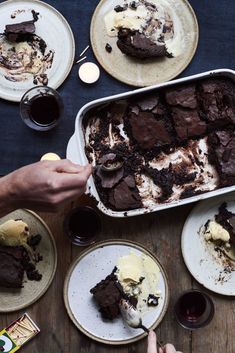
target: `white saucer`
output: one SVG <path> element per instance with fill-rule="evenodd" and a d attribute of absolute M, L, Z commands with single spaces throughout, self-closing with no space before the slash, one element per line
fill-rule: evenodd
<path fill-rule="evenodd" d="M 197 204 L 197 206 L 192 210 L 185 223 L 182 233 L 181 245 L 183 257 L 186 265 L 192 275 L 200 284 L 214 292 L 225 295 L 231 296 L 235 296 L 235 271 L 230 272 L 226 271 L 227 262 L 226 259 L 219 257 L 218 253 L 214 249 L 215 247 L 213 243 L 206 242 L 200 231 L 207 221 L 213 219 L 216 214 L 218 214 L 218 207 L 224 202 L 226 202 L 228 210 L 235 213 L 235 193 L 205 200 Z M 234 270 L 235 270 L 235 262 L 234 264 Z"/>

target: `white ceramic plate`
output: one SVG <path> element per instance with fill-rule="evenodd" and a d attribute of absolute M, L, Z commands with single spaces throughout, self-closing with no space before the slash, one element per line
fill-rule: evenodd
<path fill-rule="evenodd" d="M 61 85 L 69 73 L 73 64 L 75 52 L 75 46 L 73 34 L 68 23 L 62 15 L 53 7 L 41 1 L 33 0 L 10 0 L 5 2 L 0 3 L 0 34 L 4 31 L 6 24 L 16 23 L 25 21 L 32 20 L 31 10 L 34 10 L 39 13 L 39 18 L 35 25 L 36 29 L 35 33 L 45 41 L 47 45 L 47 50 L 54 50 L 55 54 L 51 68 L 46 71 L 48 78 L 48 86 L 49 86 L 55 89 Z M 11 82 L 4 78 L 4 71 L 0 69 L 0 97 L 7 100 L 19 102 L 26 91 L 34 86 L 32 77 L 28 80 L 24 82 Z M 16 15 L 16 18 L 11 18 L 12 13 Z"/>
<path fill-rule="evenodd" d="M 111 240 L 106 242 L 101 242 L 91 247 L 80 255 L 71 266 L 66 278 L 64 288 L 64 298 L 67 311 L 74 324 L 85 334 L 94 340 L 108 344 L 125 344 L 136 341 L 146 336 L 142 329 L 131 329 L 124 323 L 121 317 L 117 318 L 111 322 L 103 320 L 94 301 L 92 294 L 90 294 L 90 289 L 112 272 L 120 256 L 127 255 L 131 250 L 138 254 L 145 253 L 154 259 L 160 268 L 160 276 L 159 289 L 162 293 L 158 306 L 143 316 L 143 324 L 149 328 L 156 328 L 159 324 L 165 314 L 168 305 L 169 293 L 166 275 L 162 267 L 154 255 L 142 246 L 128 241 Z"/>
<path fill-rule="evenodd" d="M 29 281 L 25 275 L 23 282 L 23 288 L 19 289 L 0 287 L 0 313 L 10 312 L 22 309 L 37 301 L 48 289 L 54 277 L 57 264 L 57 252 L 54 239 L 49 229 L 43 220 L 34 212 L 24 209 L 19 209 L 0 219 L 0 224 L 1 224 L 10 219 L 21 219 L 29 225 L 30 234 L 35 235 L 39 233 L 42 237 L 41 241 L 37 247 L 37 251 L 43 256 L 43 260 L 37 263 L 36 269 L 42 274 L 42 279 L 39 281 Z"/>
<path fill-rule="evenodd" d="M 200 229 L 204 226 L 208 219 L 214 219 L 214 217 L 218 212 L 218 208 L 223 202 L 227 202 L 227 209 L 235 213 L 235 193 L 231 193 L 231 194 L 218 197 L 212 199 L 208 199 L 197 204 L 188 217 L 183 228 L 181 244 L 184 261 L 188 269 L 192 275 L 200 284 L 214 292 L 225 295 L 235 295 L 235 272 L 228 273 L 225 269 L 227 262 L 220 258 L 215 250 L 213 244 L 208 244 L 200 233 Z"/>
<path fill-rule="evenodd" d="M 183 33 L 184 45 L 183 53 L 176 57 L 172 58 L 157 58 L 145 60 L 137 60 L 126 55 L 121 52 L 116 45 L 117 37 L 108 37 L 104 22 L 104 16 L 116 6 L 124 3 L 124 0 L 101 0 L 96 9 L 92 18 L 90 30 L 91 45 L 97 60 L 106 71 L 115 78 L 127 84 L 139 87 L 148 86 L 167 81 L 172 79 L 178 75 L 188 66 L 194 55 L 197 47 L 199 34 L 198 25 L 195 13 L 187 0 L 168 0 L 168 4 L 175 12 L 181 24 Z M 112 46 L 112 52 L 108 53 L 105 48 L 107 42 Z"/>

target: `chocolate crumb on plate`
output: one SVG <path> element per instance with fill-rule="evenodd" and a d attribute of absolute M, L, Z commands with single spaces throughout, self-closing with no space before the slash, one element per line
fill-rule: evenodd
<path fill-rule="evenodd" d="M 112 51 L 112 46 L 108 43 L 106 43 L 105 50 L 109 53 L 113 52 Z"/>

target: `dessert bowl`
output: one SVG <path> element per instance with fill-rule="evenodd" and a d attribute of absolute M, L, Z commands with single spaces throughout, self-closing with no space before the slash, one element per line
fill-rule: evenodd
<path fill-rule="evenodd" d="M 132 100 L 140 94 L 155 93 L 164 88 L 165 89 L 176 87 L 179 85 L 193 83 L 200 80 L 213 77 L 216 78 L 220 78 L 229 79 L 235 81 L 235 72 L 228 69 L 218 69 L 183 78 L 160 84 L 149 87 L 136 90 L 116 95 L 95 100 L 87 104 L 81 108 L 77 115 L 75 123 L 75 131 L 68 144 L 67 149 L 67 158 L 76 163 L 83 165 L 89 162 L 88 161 L 85 151 L 86 144 L 85 140 L 83 124 L 84 122 L 84 118 L 92 109 L 96 108 L 96 109 L 106 104 L 120 100 L 131 99 Z M 97 201 L 97 207 L 104 213 L 113 217 L 118 217 L 133 216 L 158 211 L 169 208 L 186 204 L 215 196 L 224 194 L 235 190 L 235 185 L 217 188 L 216 190 L 204 192 L 203 194 L 196 195 L 182 199 L 170 201 L 170 202 L 151 205 L 147 207 L 142 207 L 135 209 L 125 209 L 125 211 L 113 210 L 104 204 L 101 200 L 94 182 L 94 178 L 92 176 L 88 182 L 88 186 L 87 193 L 94 197 Z"/>

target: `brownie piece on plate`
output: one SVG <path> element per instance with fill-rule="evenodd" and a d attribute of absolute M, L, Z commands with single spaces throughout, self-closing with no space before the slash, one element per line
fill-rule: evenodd
<path fill-rule="evenodd" d="M 34 34 L 35 30 L 35 27 L 34 20 L 30 20 L 32 21 L 27 21 L 19 23 L 6 25 L 4 33 L 7 39 L 11 42 L 18 42 L 26 40 L 28 35 L 30 35 Z"/>
<path fill-rule="evenodd" d="M 119 303 L 122 297 L 122 293 L 119 287 L 116 275 L 114 274 L 117 268 L 114 268 L 113 272 L 104 279 L 97 284 L 90 291 L 99 307 L 99 311 L 101 312 L 103 318 L 111 320 L 115 318 L 119 315 Z"/>
<path fill-rule="evenodd" d="M 120 29 L 118 33 L 118 37 L 117 46 L 124 54 L 141 59 L 151 58 L 156 57 L 163 57 L 168 55 L 166 47 L 164 43 L 162 45 L 158 45 L 149 38 L 144 35 L 144 34 L 137 31 L 133 31 L 129 29 Z"/>
<path fill-rule="evenodd" d="M 24 270 L 23 261 L 26 254 L 26 250 L 22 247 L 0 246 L 0 287 L 15 288 L 21 288 L 24 274 Z"/>
<path fill-rule="evenodd" d="M 234 246 L 235 244 L 235 214 L 227 210 L 227 205 L 228 204 L 224 203 L 219 207 L 219 214 L 215 216 L 215 220 L 225 228 L 228 232 L 230 236 L 230 241 Z"/>

